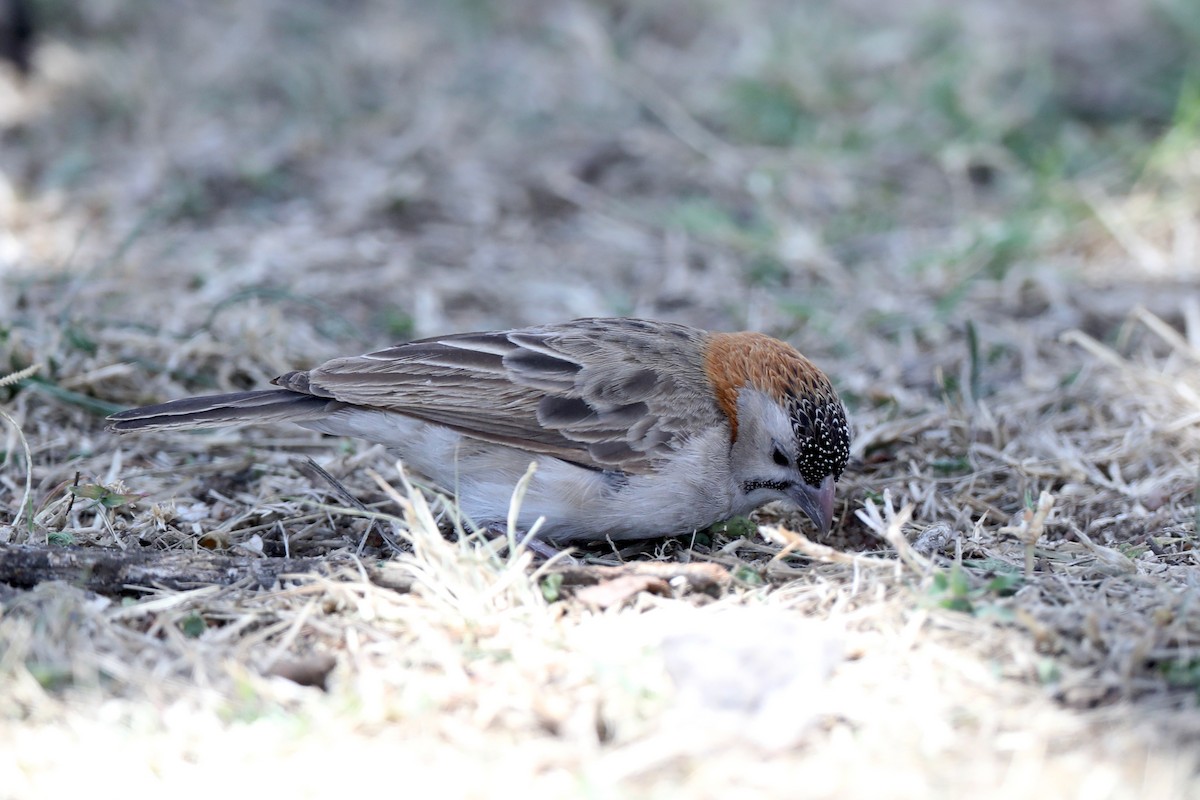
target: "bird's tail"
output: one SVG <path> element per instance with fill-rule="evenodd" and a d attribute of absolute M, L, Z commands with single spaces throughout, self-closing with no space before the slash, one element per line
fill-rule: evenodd
<path fill-rule="evenodd" d="M 159 404 L 131 409 L 108 416 L 109 429 L 119 432 L 198 428 L 270 422 L 300 422 L 322 418 L 341 404 L 336 401 L 283 389 L 243 392 L 186 398 Z"/>

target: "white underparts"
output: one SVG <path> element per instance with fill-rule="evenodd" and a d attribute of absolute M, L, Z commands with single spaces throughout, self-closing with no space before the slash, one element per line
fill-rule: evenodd
<path fill-rule="evenodd" d="M 334 435 L 358 437 L 384 444 L 402 460 L 406 467 L 457 497 L 465 515 L 479 525 L 502 525 L 507 517 L 513 489 L 533 460 L 539 465 L 525 497 L 518 520 L 526 530 L 538 517 L 544 517 L 543 537 L 559 543 L 588 540 L 651 538 L 691 532 L 727 518 L 734 512 L 736 489 L 730 478 L 728 428 L 713 428 L 692 438 L 653 474 L 635 475 L 602 472 L 559 459 L 473 439 L 446 428 L 392 412 L 345 407 L 322 419 L 301 422 L 302 427 Z"/>

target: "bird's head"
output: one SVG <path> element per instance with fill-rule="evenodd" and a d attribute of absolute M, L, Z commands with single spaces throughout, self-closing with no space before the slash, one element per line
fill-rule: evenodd
<path fill-rule="evenodd" d="M 850 435 L 844 408 L 826 375 L 790 345 L 758 333 L 713 334 L 706 353 L 706 371 L 714 386 L 719 406 L 729 419 L 731 430 L 731 466 L 738 496 L 734 513 L 746 513 L 770 501 L 785 500 L 797 506 L 825 533 L 832 522 L 835 483 L 845 468 L 849 453 Z"/>

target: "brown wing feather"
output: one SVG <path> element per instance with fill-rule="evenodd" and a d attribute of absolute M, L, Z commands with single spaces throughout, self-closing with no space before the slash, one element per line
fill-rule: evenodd
<path fill-rule="evenodd" d="M 469 436 L 557 456 L 598 468 L 642 472 L 680 446 L 688 430 L 721 423 L 724 418 L 704 377 L 705 332 L 683 326 L 622 319 L 590 319 L 504 332 L 460 334 L 411 342 L 362 356 L 335 359 L 307 373 L 289 373 L 275 380 L 281 386 L 350 404 L 387 409 L 453 428 Z"/>

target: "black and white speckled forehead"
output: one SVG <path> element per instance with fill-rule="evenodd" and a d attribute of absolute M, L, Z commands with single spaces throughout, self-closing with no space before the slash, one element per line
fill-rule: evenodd
<path fill-rule="evenodd" d="M 809 397 L 792 397 L 788 407 L 799 455 L 798 464 L 802 476 L 806 483 L 816 487 L 828 474 L 838 478 L 844 470 L 849 456 L 850 433 L 844 409 L 840 401 L 834 398 L 819 397 L 815 400 Z"/>

